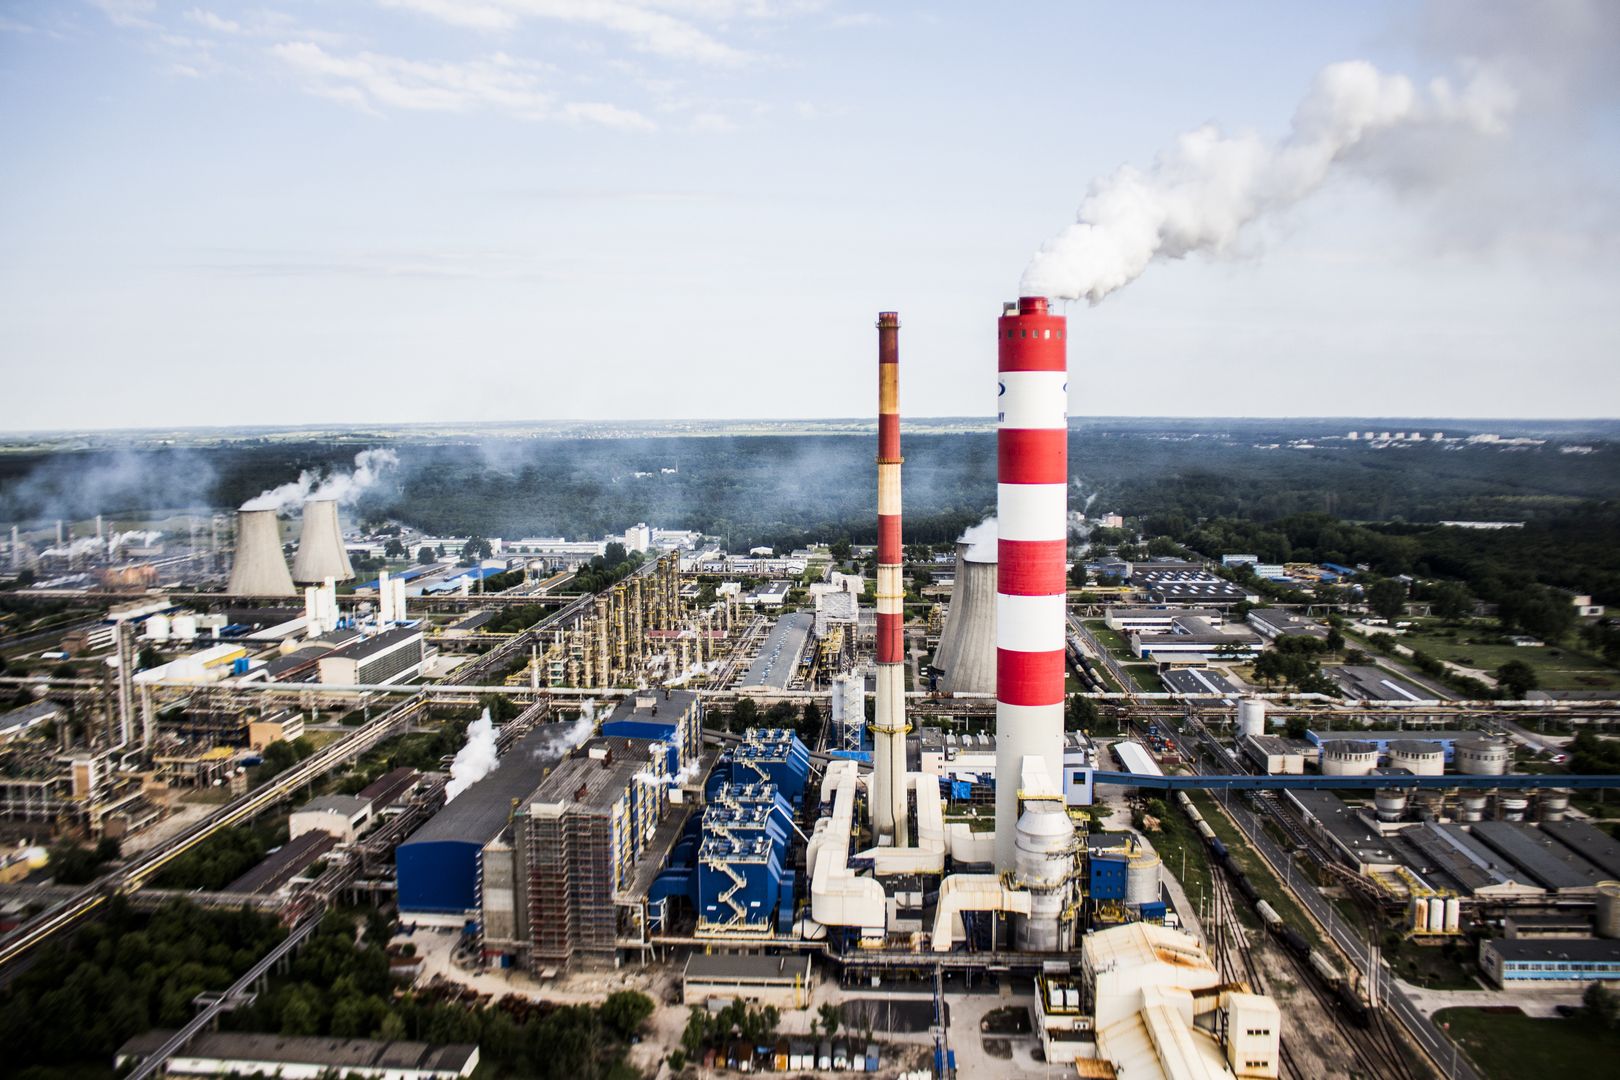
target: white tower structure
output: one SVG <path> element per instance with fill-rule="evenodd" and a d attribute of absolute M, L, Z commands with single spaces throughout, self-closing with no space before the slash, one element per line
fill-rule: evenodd
<path fill-rule="evenodd" d="M 328 578 L 343 581 L 352 579 L 355 575 L 343 542 L 336 499 L 311 499 L 304 504 L 302 530 L 292 569 L 293 580 L 301 584 L 321 583 Z"/>
<path fill-rule="evenodd" d="M 296 596 L 296 591 L 282 550 L 277 515 L 274 509 L 240 511 L 237 516 L 237 539 L 235 556 L 227 592 L 239 596 Z"/>
<path fill-rule="evenodd" d="M 955 581 L 934 665 L 941 671 L 940 688 L 949 693 L 993 693 L 996 688 L 996 636 L 997 564 L 992 550 L 974 553 L 972 544 L 958 542 Z"/>

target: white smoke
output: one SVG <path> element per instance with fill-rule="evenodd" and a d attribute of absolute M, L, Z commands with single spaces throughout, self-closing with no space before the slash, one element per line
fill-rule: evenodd
<path fill-rule="evenodd" d="M 115 554 L 118 550 L 127 545 L 133 545 L 142 547 L 149 546 L 157 541 L 162 535 L 161 531 L 139 530 L 133 530 L 126 532 L 114 532 L 110 537 L 107 543 L 109 554 Z"/>
<path fill-rule="evenodd" d="M 297 479 L 268 490 L 243 504 L 240 509 L 246 511 L 274 509 L 279 512 L 290 511 L 310 499 L 334 499 L 344 506 L 352 504 L 387 472 L 399 465 L 397 454 L 389 448 L 363 450 L 356 455 L 354 470 L 347 472 L 335 472 L 326 476 L 312 470 L 304 470 Z"/>
<path fill-rule="evenodd" d="M 581 705 L 580 715 L 573 723 L 565 725 L 554 725 L 550 736 L 538 744 L 533 752 L 534 757 L 541 759 L 554 759 L 564 755 L 588 739 L 595 729 L 596 717 L 596 703 L 592 700 L 584 700 Z"/>
<path fill-rule="evenodd" d="M 478 719 L 468 726 L 466 742 L 456 755 L 450 767 L 450 780 L 446 787 L 446 802 L 450 801 L 478 781 L 499 767 L 498 747 L 495 729 L 487 707 Z"/>
<path fill-rule="evenodd" d="M 700 768 L 700 760 L 695 758 L 683 767 L 670 781 L 671 786 L 680 787 L 696 778 Z"/>
<path fill-rule="evenodd" d="M 1469 132 L 1494 136 L 1502 131 L 1516 96 L 1502 81 L 1482 69 L 1460 90 L 1440 78 L 1421 91 L 1402 75 L 1386 75 L 1365 61 L 1346 61 L 1325 67 L 1296 111 L 1288 136 L 1271 143 L 1252 133 L 1227 136 L 1210 124 L 1185 133 L 1145 172 L 1129 165 L 1092 183 L 1073 224 L 1043 244 L 1024 272 L 1020 294 L 1086 300 L 1093 304 L 1137 278 L 1154 260 L 1179 259 L 1195 252 L 1219 253 L 1231 249 L 1246 226 L 1267 215 L 1291 207 L 1320 188 L 1337 166 L 1349 165 L 1384 182 L 1410 182 L 1411 171 L 1399 157 L 1412 149 L 1397 139 L 1380 146 L 1382 135 Z"/>
<path fill-rule="evenodd" d="M 999 557 L 998 532 L 998 523 L 996 517 L 992 515 L 980 523 L 967 529 L 958 540 L 959 543 L 966 543 L 970 546 L 964 557 L 967 561 L 978 562 L 997 562 Z"/>

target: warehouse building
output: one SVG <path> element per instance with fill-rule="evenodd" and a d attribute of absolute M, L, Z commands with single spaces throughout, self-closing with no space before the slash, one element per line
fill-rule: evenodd
<path fill-rule="evenodd" d="M 739 998 L 758 1007 L 772 1005 L 782 1010 L 807 1008 L 811 1003 L 811 992 L 814 985 L 812 963 L 809 954 L 795 954 L 780 956 L 713 954 L 694 953 L 688 960 L 683 975 L 683 1004 L 690 1006 L 704 1006 L 713 1000 L 727 1004 Z"/>
<path fill-rule="evenodd" d="M 1479 964 L 1489 979 L 1499 987 L 1522 983 L 1562 983 L 1583 984 L 1620 981 L 1620 940 L 1585 938 L 1521 938 L 1511 939 L 1486 939 L 1480 945 Z"/>
<path fill-rule="evenodd" d="M 1284 636 L 1306 636 L 1321 640 L 1328 636 L 1328 628 L 1321 623 L 1280 608 L 1263 608 L 1250 610 L 1245 621 L 1269 641 Z"/>
<path fill-rule="evenodd" d="M 1472 824 L 1469 828 L 1473 837 L 1521 868 L 1536 883 L 1558 896 L 1595 895 L 1597 884 L 1609 879 L 1609 875 L 1583 857 L 1534 826 L 1520 822 L 1486 821 Z"/>
<path fill-rule="evenodd" d="M 536 788 L 549 766 L 556 763 L 565 745 L 561 734 L 572 724 L 543 724 L 514 744 L 500 760 L 500 765 L 451 801 L 398 848 L 396 856 L 399 908 L 403 917 L 431 925 L 460 926 L 479 914 L 479 882 L 483 848 L 506 827 L 514 806 Z"/>
<path fill-rule="evenodd" d="M 425 635 L 419 627 L 405 626 L 375 635 L 319 659 L 320 682 L 324 684 L 345 685 L 383 685 L 410 680 L 419 675 L 425 656 Z"/>
<path fill-rule="evenodd" d="M 1300 748 L 1277 736 L 1263 735 L 1242 737 L 1243 752 L 1269 775 L 1300 775 L 1304 773 L 1305 757 Z"/>
<path fill-rule="evenodd" d="M 1183 658 L 1204 659 L 1215 656 L 1230 659 L 1253 657 L 1264 643 L 1260 636 L 1244 628 L 1218 626 L 1209 620 L 1194 616 L 1177 616 L 1168 631 L 1138 631 L 1128 635 L 1133 655 L 1152 660 L 1170 660 Z"/>
<path fill-rule="evenodd" d="M 1124 607 L 1110 606 L 1105 610 L 1104 621 L 1106 626 L 1123 635 L 1138 631 L 1161 633 L 1171 631 L 1177 618 L 1186 617 L 1202 618 L 1214 625 L 1220 625 L 1224 619 L 1216 608 Z"/>
<path fill-rule="evenodd" d="M 698 695 L 690 691 L 664 689 L 660 691 L 648 691 L 628 696 L 619 701 L 601 726 L 602 736 L 642 739 L 663 743 L 669 755 L 665 769 L 674 776 L 701 755 L 701 712 Z"/>
<path fill-rule="evenodd" d="M 1403 863 L 1388 841 L 1355 810 L 1330 791 L 1302 790 L 1288 790 L 1285 796 L 1297 806 L 1309 830 L 1326 841 L 1344 862 L 1359 873 L 1392 872 Z"/>
<path fill-rule="evenodd" d="M 167 1075 L 218 1076 L 273 1076 L 307 1078 L 338 1076 L 360 1080 L 451 1080 L 472 1075 L 479 1062 L 479 1047 L 473 1044 L 433 1045 L 417 1042 L 209 1031 L 199 1034 L 163 1065 Z M 115 1067 L 122 1070 L 133 1067 L 158 1051 L 176 1033 L 171 1030 L 153 1030 L 129 1039 L 117 1052 Z"/>
<path fill-rule="evenodd" d="M 371 819 L 372 807 L 370 801 L 359 796 L 329 795 L 317 798 L 295 809 L 290 816 L 289 831 L 291 838 L 296 838 L 305 833 L 315 831 L 323 832 L 344 843 L 352 843 Z"/>

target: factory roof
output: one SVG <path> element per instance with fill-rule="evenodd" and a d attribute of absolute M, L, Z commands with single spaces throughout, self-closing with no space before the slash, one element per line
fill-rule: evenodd
<path fill-rule="evenodd" d="M 419 639 L 423 637 L 423 629 L 415 626 L 395 628 L 370 637 L 355 645 L 342 649 L 338 656 L 347 660 L 363 660 L 387 651 L 412 639 Z"/>
<path fill-rule="evenodd" d="M 1485 857 L 1489 852 L 1479 852 L 1459 843 L 1432 822 L 1424 822 L 1421 826 L 1400 830 L 1391 843 L 1406 857 L 1403 861 L 1432 886 L 1444 887 L 1452 885 L 1469 894 L 1512 881 L 1508 875 Z"/>
<path fill-rule="evenodd" d="M 295 809 L 294 813 L 311 813 L 320 812 L 337 814 L 353 817 L 368 812 L 371 806 L 370 801 L 360 796 L 348 795 L 326 795 L 311 800 Z"/>
<path fill-rule="evenodd" d="M 1459 824 L 1447 824 L 1425 823 L 1425 828 L 1447 843 L 1462 856 L 1492 876 L 1500 883 L 1514 883 L 1540 890 L 1540 885 L 1527 876 L 1525 871 L 1499 852 L 1488 846 Z"/>
<path fill-rule="evenodd" d="M 1361 819 L 1355 810 L 1330 791 L 1304 790 L 1289 790 L 1288 796 L 1319 824 L 1347 854 L 1364 864 L 1394 864 L 1400 861 L 1384 839 Z"/>
<path fill-rule="evenodd" d="M 778 618 L 761 647 L 759 655 L 751 664 L 741 684 L 746 687 L 772 687 L 785 690 L 794 673 L 815 620 L 812 613 L 789 613 Z"/>
<path fill-rule="evenodd" d="M 1262 608 L 1251 610 L 1246 619 L 1260 629 L 1268 630 L 1277 635 L 1303 635 L 1324 638 L 1328 635 L 1328 628 L 1324 624 L 1301 616 L 1288 610 L 1277 608 Z"/>
<path fill-rule="evenodd" d="M 271 1062 L 286 1066 L 307 1065 L 325 1066 L 341 1073 L 347 1070 L 388 1070 L 396 1075 L 403 1071 L 467 1073 L 479 1050 L 475 1044 L 434 1045 L 416 1042 L 206 1031 L 195 1036 L 180 1056 L 220 1061 Z M 176 1033 L 169 1030 L 154 1030 L 129 1039 L 118 1051 L 119 1058 L 143 1057 L 155 1052 Z"/>
<path fill-rule="evenodd" d="M 1542 823 L 1541 830 L 1598 867 L 1611 877 L 1620 880 L 1620 842 L 1607 833 L 1584 822 L 1567 819 L 1563 821 Z"/>
<path fill-rule="evenodd" d="M 344 628 L 330 631 L 325 634 L 307 639 L 304 647 L 324 647 L 328 650 L 342 647 L 361 637 L 361 631 L 351 628 Z"/>
<path fill-rule="evenodd" d="M 1221 674 L 1209 668 L 1183 668 L 1161 672 L 1160 677 L 1170 691 L 1176 693 L 1201 694 L 1237 694 L 1237 688 Z"/>
<path fill-rule="evenodd" d="M 1198 616 L 1212 619 L 1221 617 L 1221 613 L 1215 608 L 1195 608 L 1156 606 L 1140 606 L 1130 607 L 1110 606 L 1107 610 L 1108 617 L 1115 619 L 1150 618 L 1171 618 L 1181 616 Z"/>
<path fill-rule="evenodd" d="M 618 701 L 604 723 L 631 721 L 673 724 L 683 717 L 696 702 L 697 696 L 694 692 L 682 690 L 649 690 L 628 695 Z"/>
<path fill-rule="evenodd" d="M 1400 739 L 1389 742 L 1388 747 L 1389 751 L 1412 755 L 1430 755 L 1444 752 L 1444 745 L 1438 741 L 1427 739 Z"/>
<path fill-rule="evenodd" d="M 525 800 L 532 805 L 579 804 L 598 809 L 606 809 L 615 804 L 636 775 L 652 761 L 650 740 L 615 737 L 598 737 L 588 741 L 556 765 Z"/>
<path fill-rule="evenodd" d="M 383 774 L 359 792 L 359 796 L 371 803 L 376 810 L 396 802 L 399 797 L 415 783 L 418 774 L 414 768 L 403 766 Z"/>
<path fill-rule="evenodd" d="M 0 733 L 23 730 L 60 715 L 62 711 L 60 705 L 48 699 L 34 702 L 0 714 Z"/>
<path fill-rule="evenodd" d="M 1555 891 L 1576 890 L 1592 887 L 1608 878 L 1603 871 L 1550 836 L 1525 823 L 1503 821 L 1487 822 L 1474 823 L 1471 828 L 1473 835 L 1520 866 L 1539 883 Z"/>
<path fill-rule="evenodd" d="M 1116 758 L 1127 771 L 1134 774 L 1155 776 L 1162 775 L 1162 770 L 1140 743 L 1128 740 L 1123 740 L 1112 744 L 1111 748 Z"/>
<path fill-rule="evenodd" d="M 685 979 L 740 981 L 753 983 L 809 981 L 812 960 L 808 954 L 786 955 L 782 956 L 713 954 L 695 953 L 689 957 L 684 972 Z"/>
<path fill-rule="evenodd" d="M 268 662 L 265 667 L 266 675 L 271 681 L 275 681 L 282 675 L 306 667 L 312 667 L 320 658 L 331 654 L 333 650 L 327 646 L 310 646 L 306 646 L 284 656 L 279 657 Z"/>
<path fill-rule="evenodd" d="M 1308 733 L 1313 740 L 1319 743 L 1348 740 L 1378 743 L 1387 743 L 1405 741 L 1434 742 L 1454 742 L 1461 739 L 1479 738 L 1480 732 L 1456 730 L 1392 730 L 1380 729 L 1329 731 L 1317 731 L 1313 730 Z"/>
<path fill-rule="evenodd" d="M 1273 735 L 1246 736 L 1247 741 L 1257 752 L 1268 755 L 1278 755 L 1299 754 L 1303 751 L 1299 746 L 1282 737 Z"/>
<path fill-rule="evenodd" d="M 320 829 L 304 833 L 284 844 L 227 886 L 225 891 L 233 893 L 262 894 L 274 892 L 337 844 L 337 837 Z"/>
<path fill-rule="evenodd" d="M 489 623 L 495 618 L 496 612 L 492 610 L 484 610 L 476 612 L 453 624 L 450 629 L 460 631 L 472 631 Z"/>
<path fill-rule="evenodd" d="M 1240 627 L 1228 628 L 1218 627 L 1207 619 L 1197 616 L 1185 615 L 1174 618 L 1172 630 L 1165 632 L 1132 631 L 1132 637 L 1144 647 L 1169 644 L 1184 645 L 1209 645 L 1218 646 L 1227 644 L 1250 645 L 1261 643 L 1262 639 L 1258 634 Z"/>
<path fill-rule="evenodd" d="M 1335 675 L 1348 692 L 1364 699 L 1395 701 L 1435 700 L 1438 695 L 1433 691 L 1428 691 L 1392 676 L 1381 668 L 1370 666 L 1340 666 L 1329 669 L 1331 674 Z"/>
<path fill-rule="evenodd" d="M 1507 962 L 1533 962 L 1596 961 L 1620 962 L 1620 939 L 1582 938 L 1514 938 L 1510 939 L 1489 939 L 1485 944 Z"/>
<path fill-rule="evenodd" d="M 572 723 L 539 725 L 501 756 L 498 767 L 462 792 L 412 835 L 402 846 L 431 842 L 463 842 L 483 846 L 507 824 L 514 800 L 523 800 L 540 782 L 545 768 L 558 760 L 565 744 L 561 735 Z"/>

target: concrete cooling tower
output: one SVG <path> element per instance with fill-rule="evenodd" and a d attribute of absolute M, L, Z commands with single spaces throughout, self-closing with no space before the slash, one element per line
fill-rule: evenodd
<path fill-rule="evenodd" d="M 282 550 L 276 509 L 238 511 L 237 519 L 237 535 L 235 556 L 227 592 L 239 596 L 292 596 L 297 594 Z"/>
<path fill-rule="evenodd" d="M 292 579 L 299 584 L 320 584 L 329 578 L 339 581 L 351 580 L 355 575 L 343 543 L 336 499 L 312 499 L 304 503 L 303 521 L 298 548 L 292 566 Z"/>
<path fill-rule="evenodd" d="M 972 545 L 960 541 L 957 545 L 955 581 L 940 642 L 932 665 L 941 670 L 940 689 L 949 693 L 994 693 L 996 688 L 996 617 L 997 565 L 995 561 L 974 561 L 966 558 Z"/>

